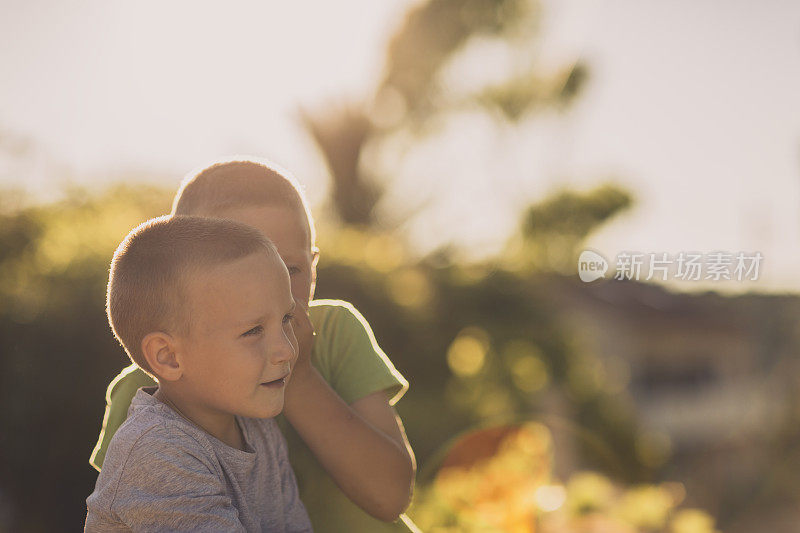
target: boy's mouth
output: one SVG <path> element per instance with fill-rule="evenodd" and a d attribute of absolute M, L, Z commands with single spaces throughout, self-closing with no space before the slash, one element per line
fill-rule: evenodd
<path fill-rule="evenodd" d="M 276 388 L 278 389 L 284 387 L 289 374 L 288 373 L 283 376 L 277 379 L 270 381 L 261 383 L 261 385 L 271 388 Z"/>

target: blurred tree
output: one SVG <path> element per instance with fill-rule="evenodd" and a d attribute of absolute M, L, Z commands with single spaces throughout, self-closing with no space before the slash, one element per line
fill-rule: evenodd
<path fill-rule="evenodd" d="M 342 222 L 353 225 L 370 225 L 375 218 L 375 207 L 383 192 L 383 187 L 373 180 L 369 179 L 359 167 L 360 156 L 365 143 L 375 132 L 375 128 L 363 112 L 355 108 L 331 109 L 325 116 L 313 116 L 307 113 L 300 113 L 303 123 L 322 153 L 333 180 L 331 198 L 337 214 Z"/>
<path fill-rule="evenodd" d="M 567 272 L 574 268 L 579 248 L 588 236 L 621 212 L 631 207 L 633 199 L 628 192 L 612 184 L 605 184 L 585 193 L 565 191 L 555 194 L 536 204 L 530 206 L 524 213 L 519 233 L 512 239 L 509 251 L 509 260 L 517 262 L 518 267 L 527 270 Z"/>
<path fill-rule="evenodd" d="M 391 179 L 391 170 L 381 168 L 367 168 L 361 157 L 367 144 L 379 152 L 382 142 L 401 129 L 416 134 L 427 132 L 438 120 L 468 104 L 493 112 L 502 121 L 518 123 L 535 111 L 570 104 L 579 92 L 587 76 L 586 66 L 579 64 L 566 66 L 553 73 L 541 73 L 530 45 L 535 39 L 539 14 L 538 4 L 532 0 L 430 0 L 412 6 L 388 45 L 382 82 L 368 92 L 372 100 L 344 106 L 330 106 L 320 113 L 302 112 L 302 120 L 326 162 L 332 179 L 332 200 L 335 213 L 343 224 L 367 227 L 376 225 L 377 207 L 386 189 L 385 179 Z M 485 88 L 465 94 L 458 94 L 443 87 L 442 79 L 450 65 L 466 49 L 468 44 L 479 39 L 495 40 L 513 49 L 514 54 L 523 58 L 521 70 L 509 72 L 506 81 L 487 83 Z"/>

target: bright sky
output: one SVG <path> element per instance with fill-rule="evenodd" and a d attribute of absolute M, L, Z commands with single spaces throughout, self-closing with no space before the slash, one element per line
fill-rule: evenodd
<path fill-rule="evenodd" d="M 636 208 L 595 235 L 588 244 L 611 259 L 622 250 L 676 253 L 683 251 L 760 251 L 765 255 L 761 280 L 745 287 L 719 284 L 705 288 L 771 290 L 800 288 L 800 107 L 800 3 L 789 1 L 730 1 L 555 0 L 546 3 L 545 37 L 541 52 L 547 64 L 557 65 L 580 58 L 589 64 L 592 79 L 574 109 L 563 115 L 549 114 L 517 128 L 499 128 L 484 116 L 458 116 L 442 138 L 423 144 L 397 162 L 396 198 L 429 203 L 426 212 L 407 231 L 423 249 L 451 239 L 470 247 L 476 255 L 497 250 L 517 220 L 519 209 L 564 184 L 588 189 L 611 175 L 637 196 Z M 325 167 L 296 120 L 298 107 L 319 108 L 327 103 L 359 98 L 380 77 L 384 46 L 409 2 L 349 0 L 334 2 L 226 2 L 224 11 L 217 3 L 91 0 L 67 3 L 0 0 L 0 146 L 7 154 L 15 136 L 32 139 L 37 147 L 29 157 L 0 159 L 0 181 L 22 184 L 38 194 L 51 189 L 66 177 L 97 184 L 133 170 L 174 177 L 173 186 L 185 172 L 220 154 L 249 153 L 264 155 L 293 170 L 317 202 L 325 196 Z M 475 72 L 491 71 L 498 63 L 490 48 L 476 51 Z"/>

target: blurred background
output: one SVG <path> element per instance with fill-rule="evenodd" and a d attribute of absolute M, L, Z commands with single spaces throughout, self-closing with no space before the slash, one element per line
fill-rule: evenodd
<path fill-rule="evenodd" d="M 317 220 L 321 249 L 317 297 L 348 299 L 360 309 L 411 388 L 397 406 L 419 461 L 418 486 L 409 514 L 425 532 L 795 532 L 800 522 L 800 361 L 798 270 L 800 266 L 800 110 L 800 4 L 789 2 L 521 0 L 341 0 L 335 3 L 98 1 L 70 2 L 1 0 L 0 30 L 0 531 L 70 531 L 80 529 L 97 474 L 87 463 L 102 421 L 105 386 L 128 361 L 108 329 L 103 306 L 108 263 L 117 244 L 133 226 L 166 212 L 182 175 L 216 157 L 240 153 L 268 157 L 292 171 L 307 189 Z M 614 258 L 623 251 L 666 254 L 728 252 L 764 255 L 756 279 L 646 279 L 612 279 Z M 584 284 L 577 275 L 578 256 L 584 248 L 597 251 L 612 263 L 606 278 Z"/>

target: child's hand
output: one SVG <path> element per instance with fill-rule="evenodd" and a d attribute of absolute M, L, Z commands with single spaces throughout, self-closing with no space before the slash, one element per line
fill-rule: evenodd
<path fill-rule="evenodd" d="M 314 341 L 315 332 L 309 317 L 307 304 L 296 299 L 296 306 L 292 323 L 293 328 L 298 344 L 298 355 L 292 371 L 292 379 L 296 379 L 309 371 L 311 367 L 310 356 Z"/>

